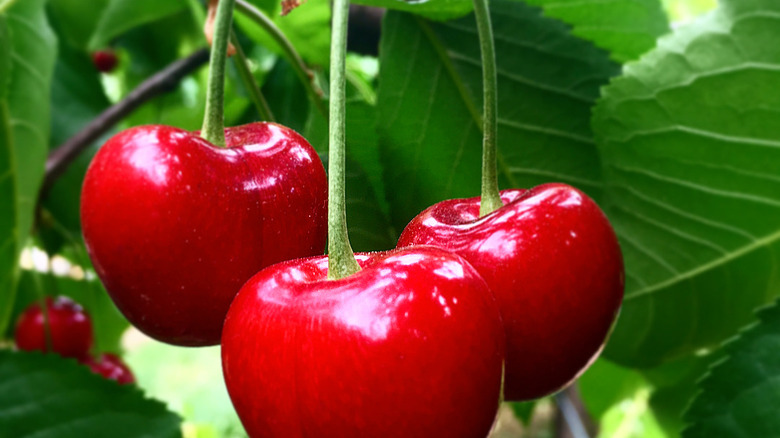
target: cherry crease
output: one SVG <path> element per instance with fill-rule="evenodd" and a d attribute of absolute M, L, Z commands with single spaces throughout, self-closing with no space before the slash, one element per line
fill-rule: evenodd
<path fill-rule="evenodd" d="M 139 329 L 158 340 L 184 346 L 210 345 L 219 343 L 223 320 L 231 301 L 244 282 L 261 269 L 280 261 L 323 253 L 326 238 L 327 184 L 324 168 L 314 149 L 300 135 L 285 127 L 270 123 L 254 123 L 225 130 L 227 148 L 217 148 L 194 133 L 167 126 L 144 126 L 128 129 L 111 138 L 96 155 L 87 173 L 82 192 L 81 219 L 86 245 L 97 272 L 120 311 Z"/>
<path fill-rule="evenodd" d="M 545 184 L 529 190 L 506 190 L 501 192 L 503 207 L 484 217 L 479 217 L 479 198 L 447 200 L 430 207 L 412 220 L 404 230 L 398 242 L 398 248 L 414 245 L 433 245 L 455 252 L 468 260 L 484 278 L 495 296 L 501 310 L 507 337 L 507 360 L 504 395 L 506 400 L 529 400 L 555 392 L 576 379 L 599 354 L 617 315 L 623 296 L 624 275 L 621 252 L 615 235 L 607 219 L 595 203 L 578 189 L 562 184 Z"/>
<path fill-rule="evenodd" d="M 228 391 L 249 436 L 278 437 L 486 437 L 498 409 L 505 341 L 498 309 L 483 279 L 459 256 L 431 247 L 356 255 L 362 271 L 340 280 L 327 280 L 327 256 L 285 262 L 262 270 L 241 289 L 227 314 L 222 341 L 223 370 Z"/>

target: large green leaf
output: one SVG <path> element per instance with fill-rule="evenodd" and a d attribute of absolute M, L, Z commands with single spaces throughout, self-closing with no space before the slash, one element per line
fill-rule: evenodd
<path fill-rule="evenodd" d="M 17 2 L 0 15 L 3 42 L 0 56 L 0 154 L 0 202 L 2 206 L 0 224 L 0 307 L 0 332 L 4 331 L 14 298 L 17 257 L 32 225 L 33 210 L 44 171 L 44 164 L 48 148 L 50 107 L 49 102 L 49 92 L 56 50 L 56 39 L 47 22 L 44 9 L 45 0 L 26 0 Z"/>
<path fill-rule="evenodd" d="M 623 76 L 604 89 L 604 96 L 595 111 L 594 125 L 603 159 L 608 203 L 604 205 L 621 240 L 626 268 L 626 293 L 621 316 L 605 354 L 616 361 L 633 366 L 651 366 L 719 343 L 753 318 L 752 310 L 778 292 L 777 257 L 780 244 L 780 126 L 777 122 L 780 109 L 780 51 L 776 50 L 780 32 L 780 4 L 770 0 L 724 1 L 720 11 L 661 40 L 658 48 L 636 63 L 627 65 Z"/>
<path fill-rule="evenodd" d="M 724 347 L 728 357 L 713 366 L 710 372 L 699 384 L 700 392 L 686 413 L 685 418 L 692 425 L 683 432 L 685 438 L 712 437 L 764 438 L 780 436 L 780 305 L 776 302 L 758 313 L 759 322 L 751 326 Z"/>
<path fill-rule="evenodd" d="M 480 185 L 481 138 L 481 66 L 477 34 L 472 16 L 441 24 L 428 22 L 408 14 L 389 12 L 384 20 L 380 54 L 381 77 L 378 93 L 378 125 L 388 198 L 393 224 L 400 230 L 415 215 L 428 206 L 445 198 L 478 196 Z M 561 181 L 577 185 L 597 199 L 600 195 L 600 165 L 590 126 L 590 111 L 602 85 L 620 70 L 608 58 L 607 53 L 572 35 L 565 24 L 542 16 L 541 10 L 516 1 L 498 0 L 491 3 L 493 25 L 495 33 L 499 83 L 498 136 L 500 184 L 503 188 L 533 186 L 543 182 Z"/>
<path fill-rule="evenodd" d="M 169 16 L 186 8 L 187 2 L 180 0 L 113 0 L 106 6 L 89 43 L 89 47 L 93 50 L 100 49 L 109 44 L 111 40 L 129 30 L 144 24 Z"/>
<path fill-rule="evenodd" d="M 669 28 L 667 18 L 661 6 L 661 0 L 523 0 L 527 3 L 543 7 L 546 15 L 559 19 L 573 26 L 573 34 L 591 41 L 596 45 L 611 52 L 612 58 L 619 62 L 633 61 L 654 47 L 658 37 L 668 32 Z"/>
<path fill-rule="evenodd" d="M 16 438 L 26 436 L 45 438 L 78 437 L 108 437 L 113 438 L 132 437 L 165 438 L 181 436 L 178 417 L 167 411 L 162 403 L 145 398 L 140 390 L 134 385 L 121 385 L 92 373 L 87 367 L 71 359 L 65 359 L 53 354 L 12 352 L 0 351 L 0 408 L 0 438 Z"/>

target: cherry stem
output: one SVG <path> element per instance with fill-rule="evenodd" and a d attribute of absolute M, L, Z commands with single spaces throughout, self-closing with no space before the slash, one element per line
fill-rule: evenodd
<path fill-rule="evenodd" d="M 496 62 L 492 26 L 489 11 L 488 0 L 474 0 L 474 11 L 477 25 L 481 51 L 483 74 L 483 143 L 481 199 L 480 206 L 480 216 L 484 216 L 504 206 L 498 189 L 497 162 L 497 86 Z"/>
<path fill-rule="evenodd" d="M 232 13 L 235 0 L 220 0 L 217 7 L 213 40 L 209 64 L 209 72 L 204 121 L 201 132 L 202 137 L 216 146 L 225 147 L 224 120 L 224 82 L 228 43 L 232 20 Z"/>
<path fill-rule="evenodd" d="M 292 67 L 305 89 L 310 100 L 315 107 L 324 117 L 328 118 L 328 111 L 324 104 L 322 91 L 316 86 L 313 79 L 314 77 L 307 67 L 304 62 L 291 43 L 284 34 L 269 17 L 256 7 L 244 0 L 236 0 L 236 9 L 254 22 L 266 31 L 271 38 L 276 42 L 281 49 L 285 57 Z"/>
<path fill-rule="evenodd" d="M 273 122 L 275 121 L 273 114 L 268 104 L 256 82 L 250 70 L 248 60 L 241 46 L 235 31 L 231 31 L 231 41 L 236 51 L 236 55 L 233 59 L 241 80 L 249 93 L 261 120 Z"/>
<path fill-rule="evenodd" d="M 328 279 L 340 279 L 360 271 L 349 241 L 346 220 L 345 187 L 345 119 L 346 57 L 347 25 L 349 6 L 349 0 L 333 0 L 332 32 L 331 39 L 329 145 L 328 237 Z"/>

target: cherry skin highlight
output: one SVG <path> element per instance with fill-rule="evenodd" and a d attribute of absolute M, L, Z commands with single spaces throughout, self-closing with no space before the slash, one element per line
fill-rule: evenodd
<path fill-rule="evenodd" d="M 505 340 L 498 309 L 483 280 L 469 264 L 456 255 L 430 246 L 410 249 L 356 255 L 362 271 L 340 280 L 327 280 L 327 256 L 282 262 L 258 273 L 240 291 L 227 314 L 222 341 L 222 359 L 224 375 L 229 394 L 249 436 L 270 438 L 331 437 L 442 437 L 487 437 L 498 408 Z"/>
<path fill-rule="evenodd" d="M 75 358 L 82 361 L 87 358 L 93 343 L 92 321 L 82 307 L 69 298 L 61 296 L 54 299 L 46 297 L 45 304 L 50 332 L 50 344 L 47 345 L 44 315 L 38 302 L 33 302 L 20 316 L 15 327 L 15 343 L 20 350 L 31 351 L 55 352 L 65 357 Z"/>
<path fill-rule="evenodd" d="M 99 357 L 88 359 L 85 363 L 93 372 L 111 380 L 115 380 L 120 384 L 132 384 L 136 382 L 135 377 L 130 369 L 119 356 L 111 353 L 102 353 Z"/>
<path fill-rule="evenodd" d="M 503 207 L 479 219 L 479 198 L 447 200 L 428 208 L 410 222 L 401 235 L 398 244 L 399 248 L 415 245 L 432 245 L 453 251 L 469 261 L 484 278 L 499 304 L 506 331 L 507 355 L 504 395 L 508 401 L 535 399 L 557 391 L 577 378 L 599 354 L 614 323 L 623 298 L 624 276 L 622 257 L 614 231 L 603 213 L 593 201 L 577 189 L 563 184 L 545 184 L 529 190 L 506 190 L 501 192 Z"/>
<path fill-rule="evenodd" d="M 84 239 L 96 270 L 116 305 L 132 324 L 148 335 L 161 341 L 184 346 L 214 345 L 219 342 L 224 317 L 233 298 L 243 284 L 260 269 L 280 261 L 319 254 L 324 250 L 327 228 L 327 182 L 322 162 L 307 141 L 290 129 L 273 123 L 255 123 L 225 129 L 227 148 L 218 148 L 194 133 L 167 126 L 142 126 L 126 130 L 111 138 L 96 155 L 87 172 L 82 191 L 81 216 Z"/>

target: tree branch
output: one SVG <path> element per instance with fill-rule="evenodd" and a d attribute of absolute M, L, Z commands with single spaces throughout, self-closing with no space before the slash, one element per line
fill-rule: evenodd
<path fill-rule="evenodd" d="M 206 63 L 210 57 L 208 49 L 202 49 L 185 58 L 176 61 L 157 73 L 150 77 L 129 93 L 124 99 L 108 108 L 76 134 L 59 147 L 50 152 L 46 162 L 44 181 L 41 190 L 42 199 L 58 177 L 62 175 L 74 159 L 90 145 L 104 134 L 116 124 L 144 103 L 157 96 L 174 90 L 183 78 Z"/>

